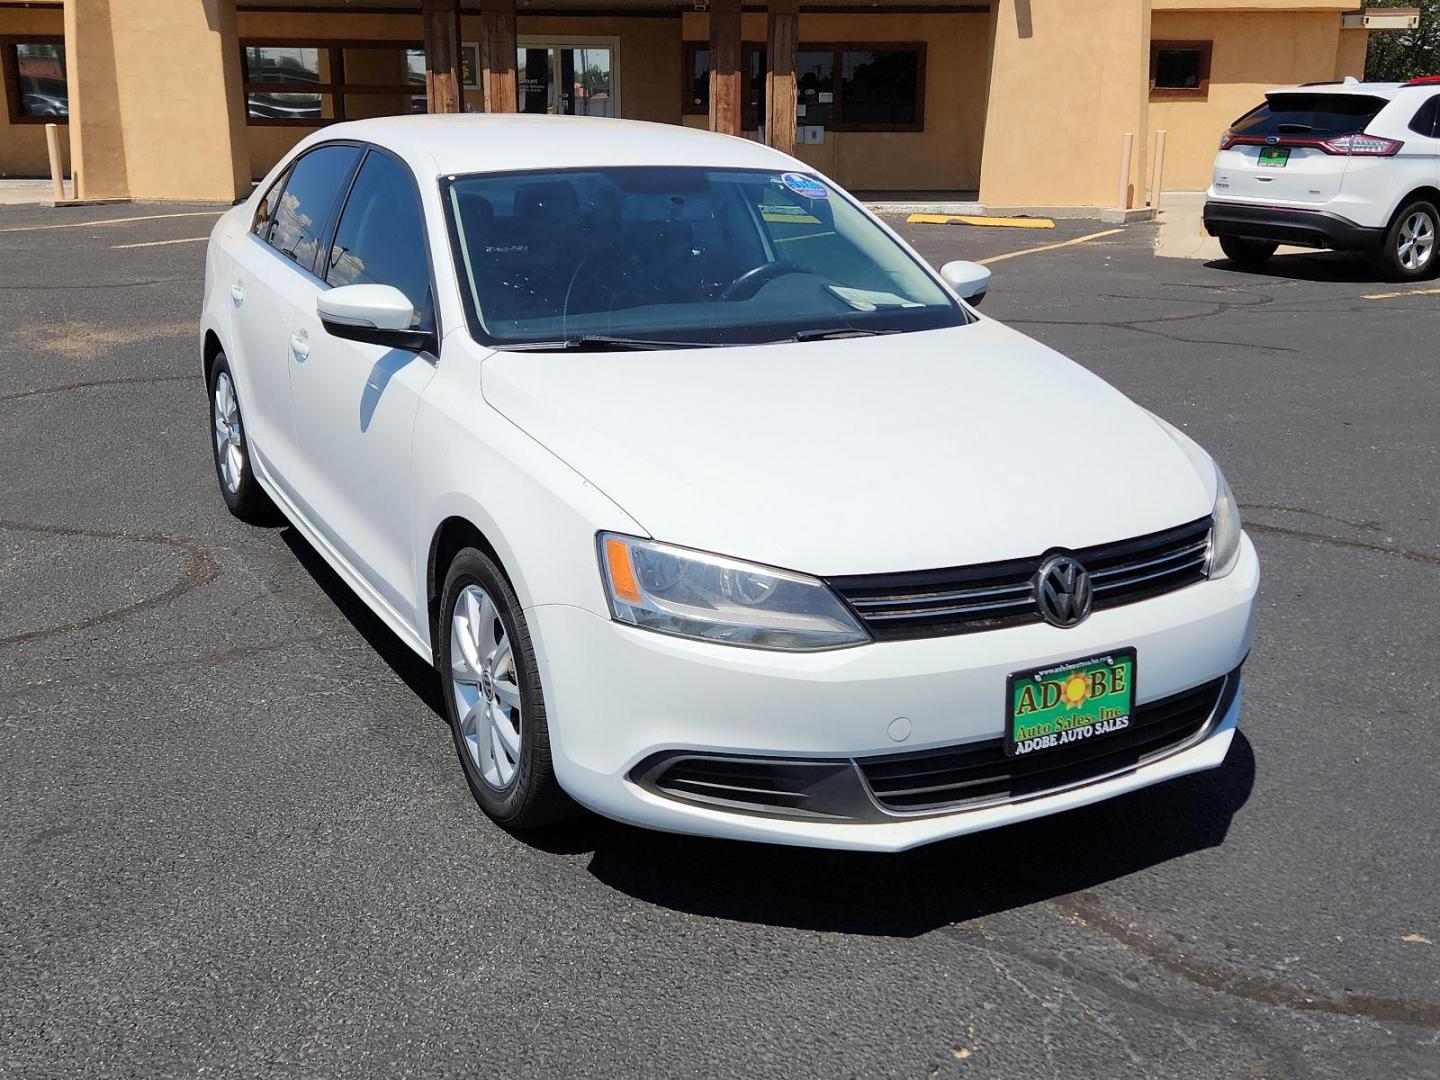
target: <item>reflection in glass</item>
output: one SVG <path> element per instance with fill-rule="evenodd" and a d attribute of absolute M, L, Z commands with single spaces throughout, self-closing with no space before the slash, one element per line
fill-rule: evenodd
<path fill-rule="evenodd" d="M 67 77 L 63 44 L 19 44 L 13 45 L 20 92 L 19 113 L 25 116 L 48 117 L 67 117 L 69 112 Z"/>
<path fill-rule="evenodd" d="M 860 50 L 846 50 L 843 54 L 842 83 L 842 121 L 853 124 L 913 124 L 918 122 L 919 78 L 919 54 L 913 50 L 880 51 Z"/>
<path fill-rule="evenodd" d="M 246 82 L 301 83 L 319 83 L 328 81 L 328 72 L 322 77 L 322 57 L 320 48 L 291 46 L 245 46 Z"/>

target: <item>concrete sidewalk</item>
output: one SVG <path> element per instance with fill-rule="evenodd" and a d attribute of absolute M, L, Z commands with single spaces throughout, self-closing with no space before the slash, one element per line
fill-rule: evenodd
<path fill-rule="evenodd" d="M 1212 261 L 1225 259 L 1218 240 L 1205 233 L 1202 221 L 1203 207 L 1206 197 L 1204 191 L 1177 191 L 1162 193 L 1155 253 L 1159 257 Z M 1312 249 L 1281 245 L 1276 254 L 1303 253 Z"/>
<path fill-rule="evenodd" d="M 35 205 L 53 202 L 53 194 L 50 180 L 8 180 L 0 180 L 0 205 Z"/>

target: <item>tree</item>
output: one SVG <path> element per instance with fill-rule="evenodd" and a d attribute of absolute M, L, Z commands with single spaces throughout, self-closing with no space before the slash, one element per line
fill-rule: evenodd
<path fill-rule="evenodd" d="M 1372 33 L 1369 39 L 1365 76 L 1370 81 L 1403 81 L 1423 75 L 1440 74 L 1440 0 L 1373 0 L 1368 6 L 1373 9 L 1389 7 L 1420 7 L 1419 26 L 1413 30 L 1380 32 Z"/>

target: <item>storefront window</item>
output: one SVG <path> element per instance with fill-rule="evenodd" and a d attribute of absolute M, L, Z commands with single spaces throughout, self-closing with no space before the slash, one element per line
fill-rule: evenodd
<path fill-rule="evenodd" d="M 412 43 L 352 43 L 341 46 L 322 44 L 250 42 L 243 44 L 248 119 L 251 124 L 295 124 L 315 126 L 346 119 L 356 119 L 427 111 L 424 48 Z"/>
<path fill-rule="evenodd" d="M 4 66 L 6 71 L 12 122 L 67 122 L 69 109 L 67 78 L 63 38 L 8 43 L 4 49 Z"/>
<path fill-rule="evenodd" d="M 803 126 L 818 126 L 836 130 L 919 130 L 923 128 L 924 45 L 895 45 L 801 44 L 797 52 L 797 122 Z M 744 94 L 742 124 L 746 130 L 756 130 L 765 120 L 766 53 L 763 45 L 747 44 L 743 47 Z M 689 115 L 709 113 L 709 47 L 699 43 L 688 43 L 682 60 L 684 77 L 682 110 Z"/>

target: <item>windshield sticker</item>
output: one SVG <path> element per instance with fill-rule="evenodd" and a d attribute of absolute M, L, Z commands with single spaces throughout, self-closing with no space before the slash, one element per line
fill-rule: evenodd
<path fill-rule="evenodd" d="M 828 190 L 818 180 L 798 173 L 788 172 L 781 175 L 781 180 L 785 187 L 796 194 L 811 200 L 819 200 L 828 199 Z"/>

